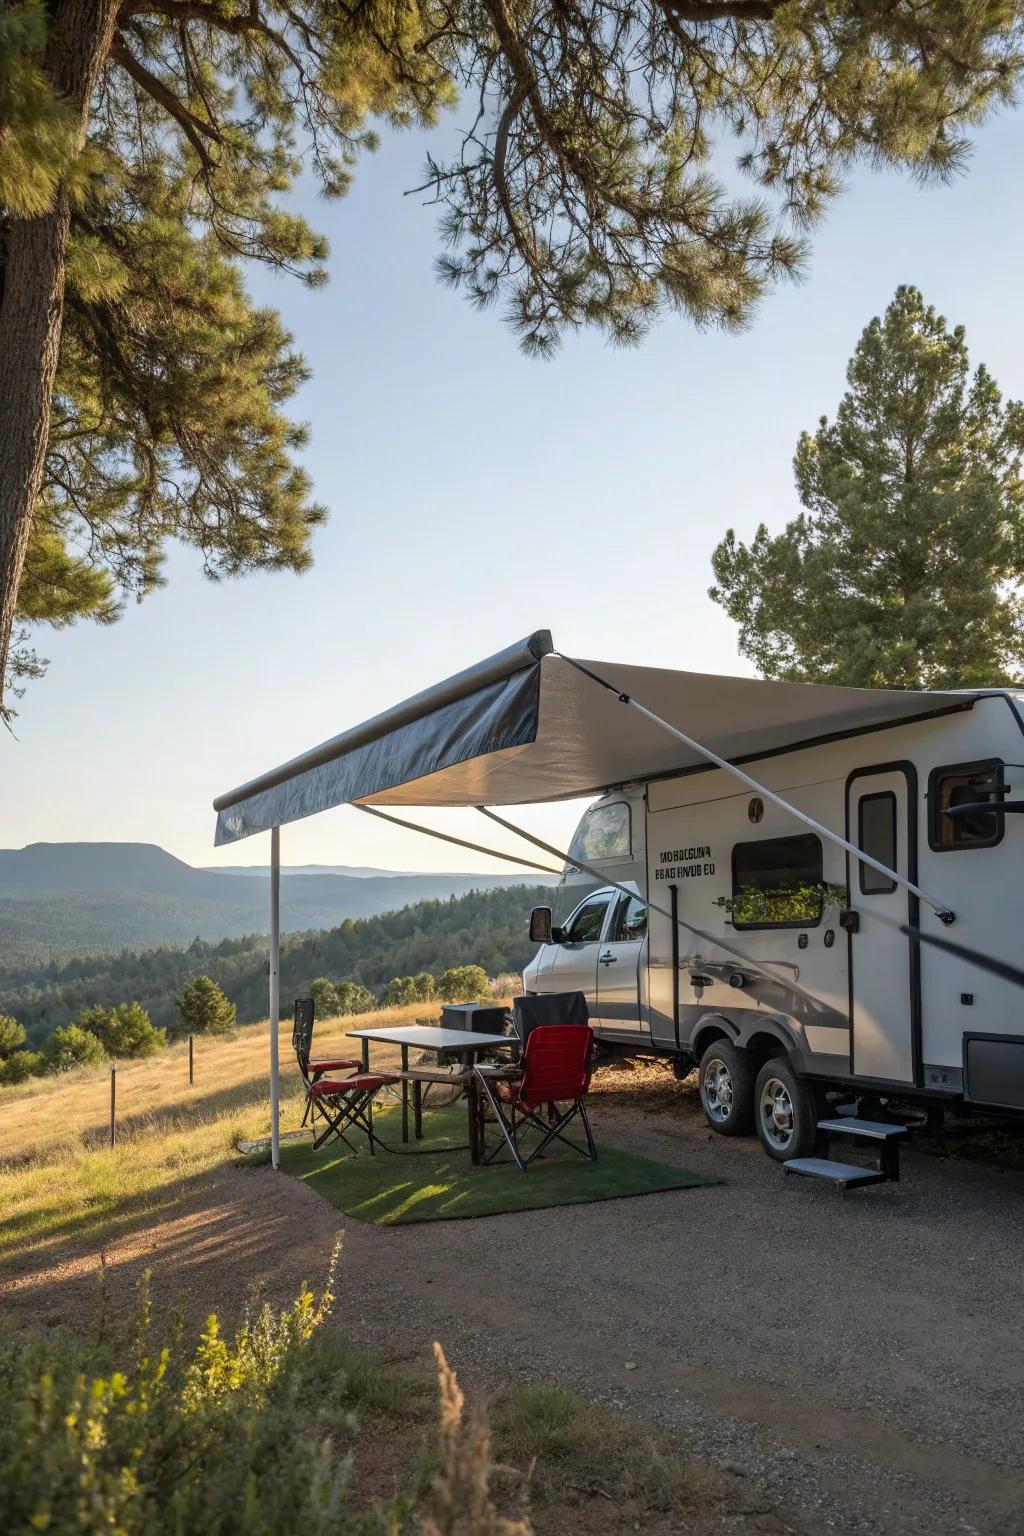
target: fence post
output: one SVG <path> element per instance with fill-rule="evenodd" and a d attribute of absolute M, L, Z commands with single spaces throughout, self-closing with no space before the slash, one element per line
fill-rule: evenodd
<path fill-rule="evenodd" d="M 194 1082 L 193 1043 L 193 1034 L 190 1033 L 188 1040 L 189 1079 L 190 1087 Z"/>
<path fill-rule="evenodd" d="M 110 1146 L 112 1149 L 115 1145 L 116 1087 L 116 1064 L 112 1062 L 110 1072 Z"/>

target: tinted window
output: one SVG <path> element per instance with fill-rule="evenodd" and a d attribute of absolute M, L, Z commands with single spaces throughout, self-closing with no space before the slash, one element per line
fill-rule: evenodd
<path fill-rule="evenodd" d="M 934 770 L 930 776 L 929 789 L 930 824 L 929 841 L 935 851 L 944 851 L 959 848 L 992 846 L 1001 840 L 1003 818 L 984 808 L 989 804 L 997 805 L 1002 797 L 998 793 L 1003 784 L 1002 763 L 990 763 L 946 767 Z M 958 812 L 957 807 L 979 807 Z"/>
<path fill-rule="evenodd" d="M 823 908 L 823 859 L 821 842 L 814 833 L 738 844 L 732 852 L 733 892 L 729 906 L 734 925 L 738 928 L 814 925 L 820 921 Z"/>
<path fill-rule="evenodd" d="M 897 854 L 897 803 L 895 795 L 889 791 L 864 796 L 859 802 L 858 823 L 858 845 L 861 850 L 895 870 Z M 880 894 L 891 893 L 897 889 L 897 882 L 883 875 L 878 871 L 858 861 L 860 891 L 865 894 Z"/>
<path fill-rule="evenodd" d="M 581 906 L 570 920 L 566 937 L 573 942 L 581 942 L 596 941 L 600 939 L 605 914 L 611 898 L 607 892 L 590 898 Z"/>
<path fill-rule="evenodd" d="M 647 931 L 647 904 L 638 896 L 621 895 L 618 900 L 610 938 L 610 942 L 625 942 L 642 940 Z"/>
<path fill-rule="evenodd" d="M 629 859 L 631 852 L 630 808 L 623 801 L 593 807 L 584 816 L 577 830 L 569 851 L 570 862 L 574 856 L 589 862 L 601 862 L 617 859 Z"/>

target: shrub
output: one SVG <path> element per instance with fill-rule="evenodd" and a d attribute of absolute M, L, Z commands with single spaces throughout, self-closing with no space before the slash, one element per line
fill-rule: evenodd
<path fill-rule="evenodd" d="M 0 1058 L 6 1057 L 23 1045 L 26 1038 L 25 1028 L 14 1018 L 8 1015 L 0 1014 Z"/>
<path fill-rule="evenodd" d="M 522 995 L 523 987 L 523 979 L 521 973 L 515 972 L 503 972 L 489 979 L 489 992 L 492 999 L 497 1001 Z"/>
<path fill-rule="evenodd" d="M 188 1352 L 174 1326 L 165 1339 L 154 1338 L 145 1298 L 136 1341 L 113 1344 L 61 1335 L 23 1341 L 11 1336 L 0 1342 L 0 1487 L 4 1488 L 5 1530 L 44 1530 L 51 1536 L 98 1530 L 156 1536 L 215 1530 L 222 1536 L 275 1536 L 294 1529 L 306 1536 L 353 1536 L 357 1522 L 347 1513 L 343 1487 L 348 1462 L 332 1449 L 331 1438 L 352 1431 L 351 1415 L 344 1403 L 344 1379 L 332 1383 L 320 1349 L 308 1348 L 308 1340 L 326 1315 L 330 1290 L 317 1300 L 307 1291 L 278 1316 L 267 1306 L 248 1318 L 232 1339 L 222 1337 L 216 1317 L 210 1317 L 198 1346 Z"/>
<path fill-rule="evenodd" d="M 237 1011 L 235 1005 L 230 1002 L 219 985 L 208 976 L 199 976 L 182 990 L 175 1002 L 182 1033 L 221 1035 L 229 1033 L 234 1027 Z"/>
<path fill-rule="evenodd" d="M 79 1066 L 102 1064 L 107 1058 L 107 1053 L 95 1034 L 73 1023 L 54 1031 L 45 1045 L 46 1070 L 51 1073 L 61 1073 Z"/>
<path fill-rule="evenodd" d="M 326 977 L 318 977 L 309 985 L 309 996 L 313 999 L 316 1018 L 330 1018 L 335 1017 L 342 1011 L 337 990 L 334 984 Z"/>
<path fill-rule="evenodd" d="M 109 1011 L 98 1004 L 81 1012 L 74 1021 L 77 1026 L 95 1036 L 108 1054 L 116 1059 L 148 1056 L 166 1044 L 167 1038 L 166 1030 L 154 1028 L 146 1010 L 137 1002 L 123 1004 Z"/>
<path fill-rule="evenodd" d="M 490 993 L 488 981 L 485 971 L 478 965 L 470 964 L 450 968 L 443 973 L 437 985 L 437 995 L 442 1001 L 451 1003 L 466 1002 L 486 1002 L 490 1000 Z"/>
<path fill-rule="evenodd" d="M 433 975 L 427 972 L 415 975 L 393 978 L 388 984 L 383 997 L 384 1006 L 394 1006 L 430 1000 L 435 996 L 435 983 Z"/>
<path fill-rule="evenodd" d="M 336 988 L 340 1014 L 357 1014 L 373 1010 L 377 1007 L 377 1000 L 372 992 L 362 984 L 351 980 L 338 982 Z"/>
<path fill-rule="evenodd" d="M 46 1066 L 46 1057 L 41 1053 L 25 1050 L 16 1050 L 0 1062 L 0 1084 L 9 1085 L 21 1083 L 33 1076 L 41 1075 Z"/>

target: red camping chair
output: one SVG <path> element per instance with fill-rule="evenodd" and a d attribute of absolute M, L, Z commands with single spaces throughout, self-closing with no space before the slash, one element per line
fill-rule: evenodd
<path fill-rule="evenodd" d="M 556 1139 L 594 1161 L 598 1156 L 584 1102 L 589 1086 L 593 1034 L 588 1024 L 549 1025 L 532 1030 L 527 1038 L 520 1077 L 511 1081 L 498 1069 L 479 1066 L 476 1070 L 477 1080 L 503 1138 L 484 1155 L 483 1162 L 492 1161 L 506 1144 L 521 1172 Z M 541 1132 L 541 1140 L 526 1156 L 519 1140 L 529 1127 Z M 586 1137 L 586 1147 L 571 1140 L 564 1132 L 578 1116 Z M 548 1120 L 540 1114 L 547 1106 Z M 481 1124 L 481 1143 L 486 1128 Z"/>
<path fill-rule="evenodd" d="M 361 1060 L 344 1058 L 310 1059 L 315 1011 L 312 998 L 295 1001 L 292 1043 L 306 1093 L 306 1102 L 302 1123 L 303 1128 L 308 1122 L 314 1127 L 313 1149 L 317 1149 L 333 1135 L 341 1139 L 350 1150 L 356 1151 L 344 1133 L 347 1129 L 358 1128 L 367 1135 L 371 1154 L 375 1152 L 376 1137 L 373 1129 L 372 1106 L 375 1095 L 382 1087 L 399 1080 L 391 1076 L 363 1073 Z M 315 1126 L 317 1119 L 323 1120 L 325 1128 L 317 1136 Z M 342 1078 L 333 1078 L 330 1074 L 344 1071 L 353 1074 Z"/>

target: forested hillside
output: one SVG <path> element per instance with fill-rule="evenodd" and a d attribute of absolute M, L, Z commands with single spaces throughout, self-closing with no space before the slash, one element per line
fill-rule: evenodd
<path fill-rule="evenodd" d="M 430 971 L 436 975 L 451 966 L 478 963 L 491 975 L 522 969 L 533 951 L 526 929 L 530 908 L 551 898 L 550 886 L 515 886 L 419 904 L 372 918 L 347 920 L 334 929 L 285 936 L 282 940 L 281 981 L 282 1009 L 289 1010 L 294 996 L 306 995 L 313 978 L 354 979 L 379 992 L 392 977 Z M 11 1015 L 25 1025 L 32 1048 L 94 1003 L 112 1007 L 127 1001 L 140 1001 L 156 1026 L 174 1026 L 174 997 L 186 982 L 203 973 L 217 980 L 238 1009 L 239 1022 L 250 1022 L 267 1016 L 267 941 L 264 934 L 212 942 L 197 940 L 187 948 L 159 948 L 80 959 L 42 968 L 22 967 L 0 977 L 0 1014 Z"/>
<path fill-rule="evenodd" d="M 230 870 L 197 870 L 154 845 L 135 843 L 38 843 L 18 850 L 0 849 L 0 984 L 8 985 L 11 971 L 65 963 L 80 955 L 114 954 L 159 945 L 185 945 L 196 937 L 209 941 L 244 938 L 266 922 L 267 894 L 265 882 Z M 328 928 L 348 918 L 371 917 L 417 903 L 514 885 L 524 877 L 502 874 L 389 872 L 324 868 L 282 871 L 281 916 L 285 933 Z"/>

